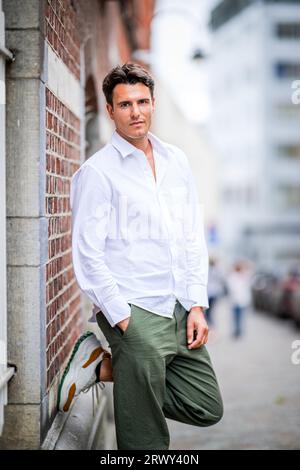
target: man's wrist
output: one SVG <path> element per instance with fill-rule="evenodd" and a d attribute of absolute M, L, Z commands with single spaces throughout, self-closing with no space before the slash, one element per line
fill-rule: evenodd
<path fill-rule="evenodd" d="M 194 304 L 193 306 L 192 304 L 190 311 L 195 310 L 202 311 L 200 312 L 204 313 L 205 307 L 204 307 L 199 304 Z"/>

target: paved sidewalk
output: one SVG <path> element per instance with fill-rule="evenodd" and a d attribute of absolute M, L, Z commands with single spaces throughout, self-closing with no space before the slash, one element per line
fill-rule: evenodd
<path fill-rule="evenodd" d="M 268 315 L 251 312 L 247 315 L 245 337 L 236 341 L 230 338 L 231 319 L 227 302 L 223 300 L 217 307 L 215 318 L 216 329 L 212 331 L 208 347 L 218 378 L 224 401 L 225 412 L 222 421 L 213 427 L 199 428 L 168 420 L 171 437 L 171 449 L 300 449 L 300 365 L 293 365 L 291 361 L 292 350 L 291 345 L 293 341 L 300 338 L 300 332 L 289 322 L 277 320 Z"/>

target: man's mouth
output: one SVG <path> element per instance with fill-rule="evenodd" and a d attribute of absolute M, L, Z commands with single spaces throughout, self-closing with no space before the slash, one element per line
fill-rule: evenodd
<path fill-rule="evenodd" d="M 130 124 L 132 126 L 139 125 L 145 123 L 142 121 L 138 121 Z"/>

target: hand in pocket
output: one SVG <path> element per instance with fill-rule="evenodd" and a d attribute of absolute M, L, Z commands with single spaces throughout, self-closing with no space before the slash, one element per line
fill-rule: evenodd
<path fill-rule="evenodd" d="M 116 326 L 120 329 L 123 334 L 126 330 L 130 321 L 130 315 L 129 317 L 117 323 Z"/>

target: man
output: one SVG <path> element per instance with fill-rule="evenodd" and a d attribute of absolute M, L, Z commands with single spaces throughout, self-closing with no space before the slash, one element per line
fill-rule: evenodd
<path fill-rule="evenodd" d="M 94 317 L 109 343 L 112 355 L 105 351 L 92 333 L 81 337 L 76 345 L 60 385 L 60 409 L 68 410 L 74 396 L 96 383 L 114 380 L 114 408 L 118 449 L 168 449 L 170 437 L 165 417 L 198 426 L 208 426 L 216 423 L 222 418 L 223 408 L 218 385 L 205 344 L 209 335 L 204 310 L 208 307 L 207 292 L 208 256 L 196 187 L 187 158 L 181 150 L 173 145 L 164 143 L 149 131 L 154 110 L 154 81 L 148 72 L 139 65 L 127 63 L 110 71 L 103 81 L 103 90 L 107 103 L 107 110 L 115 125 L 115 130 L 109 143 L 85 162 L 72 178 L 71 201 L 73 217 L 72 240 L 74 270 L 80 287 L 94 303 Z"/>
<path fill-rule="evenodd" d="M 235 338 L 242 336 L 243 330 L 244 317 L 248 308 L 251 306 L 251 271 L 250 264 L 242 260 L 236 260 L 227 276 L 227 288 L 231 307 L 233 322 L 233 328 L 232 337 Z"/>

